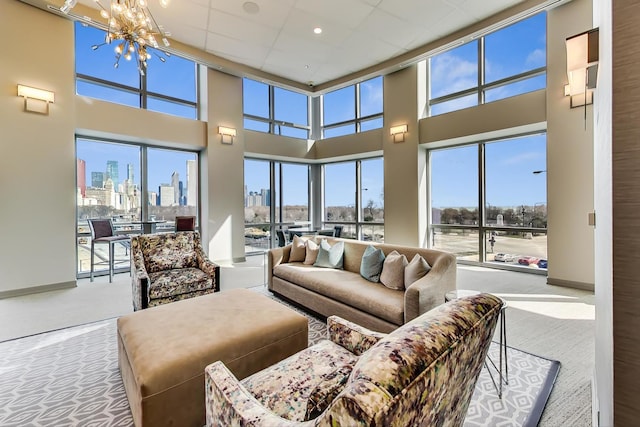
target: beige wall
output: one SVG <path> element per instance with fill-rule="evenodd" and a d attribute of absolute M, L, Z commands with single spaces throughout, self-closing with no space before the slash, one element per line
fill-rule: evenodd
<path fill-rule="evenodd" d="M 552 284 L 562 284 L 593 289 L 594 279 L 594 229 L 588 223 L 588 213 L 594 210 L 593 192 L 593 106 L 588 106 L 586 122 L 583 108 L 570 109 L 568 97 L 563 96 L 563 87 L 567 83 L 565 38 L 592 29 L 592 9 L 591 0 L 575 0 L 548 12 L 547 47 L 548 62 L 547 71 L 547 168 L 548 190 L 548 255 L 549 259 L 548 282 Z"/>
<path fill-rule="evenodd" d="M 32 287 L 51 285 L 55 287 L 75 285 L 75 183 L 74 114 L 75 110 L 73 44 L 73 27 L 71 23 L 18 2 L 0 1 L 0 38 L 3 42 L 0 70 L 0 201 L 0 234 L 3 242 L 0 246 L 0 296 L 5 296 Z M 55 91 L 55 103 L 51 105 L 49 115 L 23 112 L 23 99 L 16 96 L 18 83 Z"/>
<path fill-rule="evenodd" d="M 421 239 L 420 221 L 418 217 L 419 209 L 419 200 L 424 202 L 419 193 L 420 185 L 419 173 L 420 153 L 424 154 L 419 148 L 419 135 L 416 110 L 418 91 L 418 66 L 411 66 L 384 77 L 384 106 L 385 116 L 382 137 L 384 152 L 384 174 L 385 242 L 402 245 L 419 246 Z M 404 142 L 395 142 L 390 134 L 390 127 L 403 124 L 408 124 L 408 132 L 404 135 Z"/>
<path fill-rule="evenodd" d="M 208 70 L 208 144 L 206 152 L 208 175 L 202 179 L 207 181 L 208 193 L 203 199 L 208 209 L 207 231 L 205 248 L 208 247 L 209 257 L 213 260 L 244 260 L 244 165 L 245 133 L 243 129 L 242 104 L 242 79 L 213 70 Z M 218 125 L 237 129 L 237 135 L 232 144 L 222 144 L 221 137 L 218 133 Z"/>
<path fill-rule="evenodd" d="M 537 130 L 544 130 L 546 118 L 546 94 L 544 90 L 540 90 L 505 99 L 432 117 L 425 118 L 420 120 L 420 142 L 429 148 L 439 146 L 444 143 L 449 144 L 461 142 L 478 141 L 484 139 L 495 138 Z"/>
<path fill-rule="evenodd" d="M 75 96 L 76 105 L 75 126 L 78 134 L 85 136 L 90 136 L 117 139 L 130 142 L 153 144 L 169 148 L 196 150 L 203 150 L 206 146 L 206 122 L 196 121 L 179 117 L 126 106 L 82 96 Z M 152 123 L 153 125 L 141 126 L 140 123 Z"/>

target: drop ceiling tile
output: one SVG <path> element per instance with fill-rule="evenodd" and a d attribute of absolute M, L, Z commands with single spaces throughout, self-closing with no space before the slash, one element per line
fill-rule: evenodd
<path fill-rule="evenodd" d="M 257 14 L 250 14 L 244 11 L 242 7 L 244 1 L 234 0 L 211 0 L 211 9 L 220 11 L 245 19 L 249 22 L 259 23 L 274 28 L 281 28 L 297 0 L 251 0 L 258 5 L 260 10 Z"/>
<path fill-rule="evenodd" d="M 391 44 L 378 40 L 372 40 L 371 38 L 360 32 L 355 31 L 346 39 L 342 45 L 343 50 L 350 52 L 351 55 L 358 56 L 363 55 L 367 58 L 380 62 L 405 52 L 405 50 Z"/>
<path fill-rule="evenodd" d="M 348 28 L 352 29 L 358 26 L 374 9 L 372 6 L 358 1 L 330 0 L 324 0 L 320 1 L 314 0 L 298 0 L 294 8 L 307 14 L 319 17 L 326 21 Z"/>
<path fill-rule="evenodd" d="M 235 39 L 258 44 L 262 46 L 271 46 L 275 41 L 278 35 L 278 30 L 271 27 L 256 23 L 251 23 L 239 17 L 212 9 L 210 10 L 208 31 Z"/>
<path fill-rule="evenodd" d="M 453 12 L 456 8 L 450 4 L 442 0 L 434 0 L 430 1 L 418 0 L 383 0 L 377 8 L 404 20 L 405 20 L 423 28 L 437 22 L 443 17 Z"/>
<path fill-rule="evenodd" d="M 188 7 L 174 7 L 178 1 L 172 3 L 166 8 L 164 8 L 157 6 L 150 9 L 158 24 L 162 25 L 165 29 L 173 33 L 176 30 L 173 28 L 173 23 L 180 23 L 195 28 L 206 30 L 207 26 L 208 12 L 208 8 L 204 6 L 194 3 L 190 3 Z"/>
<path fill-rule="evenodd" d="M 403 47 L 413 41 L 419 33 L 421 28 L 405 20 L 403 20 L 384 11 L 376 9 L 367 19 L 364 23 L 359 26 L 356 30 L 373 40 L 381 40 L 399 47 Z"/>
<path fill-rule="evenodd" d="M 190 27 L 187 25 L 174 25 L 174 34 L 180 34 L 180 42 L 189 45 L 198 49 L 204 50 L 207 36 L 207 32 L 202 29 Z"/>
<path fill-rule="evenodd" d="M 231 55 L 237 58 L 243 58 L 242 63 L 253 67 L 260 68 L 269 51 L 269 48 L 264 47 L 212 33 L 208 33 L 206 44 L 207 51 L 216 55 L 224 57 Z"/>
<path fill-rule="evenodd" d="M 458 7 L 462 10 L 479 20 L 486 18 L 521 2 L 518 0 L 489 0 L 478 2 L 475 0 L 465 0 L 459 1 Z"/>
<path fill-rule="evenodd" d="M 282 29 L 282 32 L 304 39 L 315 42 L 318 42 L 334 46 L 339 46 L 343 41 L 347 37 L 351 34 L 352 30 L 346 27 L 334 24 L 319 16 L 309 14 L 300 10 L 293 9 Z M 322 34 L 314 34 L 313 29 L 319 25 L 323 30 Z"/>

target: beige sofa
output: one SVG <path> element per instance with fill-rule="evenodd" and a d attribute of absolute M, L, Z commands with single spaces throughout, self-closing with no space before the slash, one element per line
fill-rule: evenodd
<path fill-rule="evenodd" d="M 314 237 L 316 243 L 325 238 L 332 245 L 339 241 L 344 242 L 343 270 L 306 265 L 301 262 L 289 262 L 291 244 L 284 247 L 271 249 L 268 254 L 268 289 L 274 293 L 324 316 L 336 315 L 370 329 L 382 332 L 389 332 L 437 306 L 443 303 L 446 292 L 456 289 L 456 257 L 450 253 L 434 250 L 387 244 L 372 244 L 382 249 L 386 257 L 393 250 L 405 255 L 410 262 L 417 252 L 433 267 L 425 276 L 411 284 L 404 290 L 396 290 L 388 288 L 381 283 L 370 282 L 360 275 L 361 262 L 364 251 L 372 243 L 354 240 L 325 237 Z"/>

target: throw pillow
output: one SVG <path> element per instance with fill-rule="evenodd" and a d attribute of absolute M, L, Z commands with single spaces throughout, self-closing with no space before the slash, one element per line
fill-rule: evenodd
<path fill-rule="evenodd" d="M 401 254 L 394 250 L 386 256 L 380 278 L 382 284 L 391 289 L 404 290 L 404 271 L 408 263 L 405 255 Z"/>
<path fill-rule="evenodd" d="M 313 266 L 342 269 L 343 265 L 344 243 L 339 241 L 332 246 L 324 238 L 320 244 L 317 259 Z"/>
<path fill-rule="evenodd" d="M 306 255 L 306 249 L 305 240 L 298 236 L 294 235 L 292 246 L 289 258 L 289 262 L 304 262 Z"/>
<path fill-rule="evenodd" d="M 430 271 L 431 267 L 427 261 L 419 254 L 416 254 L 408 265 L 406 266 L 404 274 L 404 281 L 405 287 L 407 287 L 424 276 Z"/>
<path fill-rule="evenodd" d="M 369 245 L 365 250 L 361 260 L 360 273 L 362 277 L 371 282 L 379 282 L 385 258 L 383 251 L 374 247 L 373 245 Z"/>
<path fill-rule="evenodd" d="M 314 242 L 314 241 L 310 239 L 306 241 L 306 256 L 304 262 L 304 264 L 309 265 L 313 265 L 316 261 L 319 252 L 319 248 L 318 244 Z"/>

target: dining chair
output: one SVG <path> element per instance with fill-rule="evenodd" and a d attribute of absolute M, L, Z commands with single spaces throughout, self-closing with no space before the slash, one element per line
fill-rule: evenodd
<path fill-rule="evenodd" d="M 116 243 L 120 243 L 129 249 L 130 245 L 130 237 L 127 235 L 115 235 L 111 219 L 89 219 L 88 221 L 91 234 L 91 256 L 90 281 L 93 282 L 94 276 L 94 268 L 95 264 L 94 260 L 95 256 L 95 244 L 108 244 L 109 248 L 109 257 L 108 261 L 109 267 L 109 282 L 113 282 L 114 264 L 114 247 Z"/>
<path fill-rule="evenodd" d="M 196 216 L 175 216 L 175 232 L 182 231 L 196 231 Z"/>

